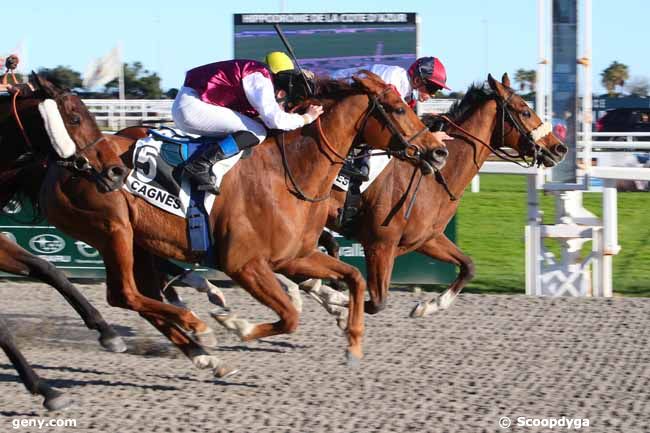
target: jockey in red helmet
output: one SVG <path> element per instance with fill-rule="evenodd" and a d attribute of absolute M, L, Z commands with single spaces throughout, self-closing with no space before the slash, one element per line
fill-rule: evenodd
<path fill-rule="evenodd" d="M 446 85 L 446 71 L 444 66 L 438 58 L 434 57 L 421 57 L 414 62 L 407 70 L 399 66 L 394 66 L 379 64 L 370 65 L 362 67 L 345 69 L 337 71 L 332 74 L 332 78 L 338 79 L 347 78 L 357 72 L 361 69 L 365 69 L 378 75 L 383 81 L 396 87 L 403 99 L 413 107 L 416 101 L 424 101 L 434 96 L 436 92 L 444 88 L 449 89 Z"/>
<path fill-rule="evenodd" d="M 446 74 L 445 67 L 437 57 L 423 57 L 418 59 L 406 70 L 399 66 L 377 64 L 354 68 L 345 69 L 334 72 L 330 77 L 336 79 L 347 79 L 362 69 L 368 70 L 377 75 L 385 82 L 394 86 L 403 99 L 414 109 L 417 101 L 423 102 L 434 96 L 436 92 L 443 88 L 449 89 L 446 85 Z M 349 176 L 348 194 L 339 221 L 344 234 L 353 226 L 360 202 L 361 183 L 368 180 L 371 166 L 371 159 L 367 149 L 361 149 L 356 155 L 353 163 L 346 164 L 342 170 L 342 174 Z M 436 131 L 432 133 L 440 140 L 448 140 L 452 138 L 443 131 Z"/>

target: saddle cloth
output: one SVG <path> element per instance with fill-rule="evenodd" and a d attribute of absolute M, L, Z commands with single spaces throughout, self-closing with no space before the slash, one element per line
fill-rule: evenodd
<path fill-rule="evenodd" d="M 371 156 L 369 159 L 369 180 L 361 183 L 360 189 L 362 193 L 369 187 L 384 170 L 390 161 L 390 157 L 387 155 L 375 155 L 378 153 L 382 153 L 385 151 L 373 149 L 370 152 Z M 340 173 L 334 181 L 334 186 L 344 191 L 348 191 L 349 183 L 350 180 L 348 176 Z"/>
<path fill-rule="evenodd" d="M 133 157 L 133 164 L 134 168 L 127 178 L 124 188 L 131 193 L 142 198 L 151 204 L 168 212 L 183 218 L 187 218 L 191 199 L 197 199 L 198 195 L 192 193 L 192 186 L 187 178 L 181 176 L 182 169 L 174 169 L 201 147 L 210 145 L 216 142 L 218 138 L 210 137 L 195 137 L 180 135 L 176 130 L 166 129 L 150 130 L 147 137 L 139 140 L 135 145 Z M 219 161 L 212 167 L 212 172 L 215 176 L 219 186 L 228 171 L 233 168 L 241 157 L 241 152 L 230 158 Z M 209 214 L 215 200 L 215 194 L 205 193 L 203 197 L 203 203 L 204 211 Z"/>

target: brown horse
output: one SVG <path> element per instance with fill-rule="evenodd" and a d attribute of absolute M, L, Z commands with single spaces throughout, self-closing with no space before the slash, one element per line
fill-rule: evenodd
<path fill-rule="evenodd" d="M 328 206 L 325 200 L 342 161 L 357 137 L 377 149 L 384 149 L 426 170 L 442 166 L 447 152 L 393 89 L 370 73 L 356 79 L 352 86 L 337 82 L 327 82 L 316 101 L 327 108 L 320 124 L 310 125 L 301 130 L 272 137 L 256 148 L 254 156 L 240 162 L 224 180 L 221 195 L 212 210 L 210 224 L 214 239 L 217 265 L 263 304 L 274 310 L 280 317 L 279 322 L 254 325 L 233 317 L 222 317 L 220 322 L 238 332 L 244 341 L 295 331 L 299 315 L 273 275 L 274 270 L 290 276 L 344 279 L 352 291 L 348 329 L 348 353 L 353 363 L 362 357 L 364 280 L 357 269 L 316 251 L 315 245 L 327 218 Z M 186 221 L 149 205 L 141 199 L 121 191 L 101 195 L 88 179 L 76 177 L 62 167 L 50 166 L 39 200 L 50 221 L 65 232 L 92 245 L 102 253 L 107 271 L 108 300 L 111 305 L 136 310 L 154 325 L 201 368 L 213 367 L 218 375 L 227 373 L 219 359 L 207 355 L 197 342 L 212 346 L 216 342 L 208 326 L 187 310 L 162 303 L 160 296 L 161 281 L 151 253 L 188 262 L 200 259 L 188 246 Z M 115 150 L 130 167 L 134 140 L 115 136 L 107 139 L 110 145 L 97 144 L 98 149 Z M 46 89 L 55 97 L 58 90 Z"/>
<path fill-rule="evenodd" d="M 112 352 L 126 352 L 126 346 L 123 340 L 101 315 L 67 278 L 63 273 L 50 263 L 28 252 L 6 237 L 0 234 L 0 271 L 37 279 L 54 287 L 79 314 L 87 327 L 99 331 L 99 343 L 106 349 Z M 43 405 L 49 410 L 58 410 L 71 405 L 72 401 L 60 392 L 52 388 L 41 378 L 32 369 L 18 349 L 5 323 L 0 319 L 0 345 L 18 372 L 27 390 L 34 394 L 40 394 L 44 399 Z"/>
<path fill-rule="evenodd" d="M 63 94 L 57 99 L 44 103 L 46 99 L 42 94 L 34 94 L 28 86 L 21 86 L 14 96 L 0 96 L 0 136 L 3 140 L 3 157 L 0 161 L 0 207 L 4 206 L 18 189 L 32 199 L 36 196 L 48 164 L 58 162 L 70 168 L 78 175 L 91 176 L 101 190 L 115 189 L 121 185 L 120 174 L 128 173 L 120 160 L 115 160 L 116 164 L 103 164 L 98 161 L 95 144 L 102 136 L 97 128 L 92 128 L 92 117 L 78 97 L 70 93 Z M 38 279 L 53 286 L 82 317 L 87 327 L 99 331 L 101 345 L 111 352 L 122 352 L 126 350 L 126 345 L 100 314 L 67 279 L 64 274 L 48 262 L 31 254 L 4 236 L 0 236 L 0 270 L 6 272 Z M 39 394 L 44 397 L 44 406 L 50 410 L 59 410 L 72 404 L 72 400 L 50 386 L 36 374 L 18 349 L 5 323 L 0 321 L 0 345 L 14 365 L 27 389 L 34 394 Z M 65 105 L 71 132 L 64 137 L 61 128 L 61 122 L 66 122 L 52 108 Z M 26 125 L 41 124 L 36 128 L 23 128 L 23 121 Z M 22 146 L 10 146 L 11 143 L 20 143 Z M 62 159 L 61 152 L 66 159 Z"/>
<path fill-rule="evenodd" d="M 406 218 L 406 206 L 396 209 L 396 205 L 407 193 L 413 170 L 401 161 L 393 159 L 378 178 L 362 195 L 362 207 L 354 236 L 364 247 L 370 300 L 366 304 L 365 311 L 373 315 L 385 307 L 395 257 L 414 251 L 460 267 L 458 276 L 443 295 L 429 302 L 418 304 L 410 314 L 416 318 L 449 307 L 461 290 L 474 275 L 474 266 L 471 259 L 446 237 L 444 230 L 456 211 L 463 193 L 484 162 L 491 154 L 503 155 L 501 148 L 506 147 L 516 150 L 522 158 L 532 157 L 530 164 L 542 164 L 547 167 L 555 165 L 563 159 L 567 149 L 520 96 L 511 89 L 508 75 L 504 74 L 501 83 L 488 75 L 488 87 L 472 86 L 462 100 L 453 106 L 446 116 L 430 116 L 425 122 L 445 121 L 448 133 L 455 139 L 446 142 L 449 152 L 448 164 L 440 171 L 448 186 L 448 190 L 436 179 L 430 178 L 423 181 L 409 218 Z M 336 217 L 345 200 L 345 193 L 333 188 L 328 226 L 337 231 Z M 390 224 L 385 223 L 390 218 Z"/>

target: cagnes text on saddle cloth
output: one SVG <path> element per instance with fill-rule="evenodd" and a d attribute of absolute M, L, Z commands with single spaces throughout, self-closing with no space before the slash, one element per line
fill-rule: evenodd
<path fill-rule="evenodd" d="M 180 171 L 175 169 L 161 157 L 162 142 L 149 136 L 138 141 L 135 146 L 133 161 L 134 168 L 127 178 L 123 188 L 135 195 L 141 197 L 149 203 L 163 210 L 183 218 L 187 218 L 187 212 L 190 206 L 191 184 L 187 178 L 178 179 L 176 173 Z M 227 159 L 219 161 L 212 167 L 212 171 L 216 178 L 219 186 L 227 172 L 234 167 L 241 157 L 241 151 L 239 154 Z M 210 212 L 216 198 L 214 194 L 206 193 L 204 199 L 204 205 L 206 212 Z"/>

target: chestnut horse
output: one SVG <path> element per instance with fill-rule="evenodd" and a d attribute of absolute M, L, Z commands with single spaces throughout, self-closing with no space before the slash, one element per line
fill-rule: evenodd
<path fill-rule="evenodd" d="M 254 157 L 241 161 L 225 178 L 210 217 L 217 267 L 225 272 L 262 303 L 275 311 L 281 320 L 252 326 L 242 319 L 222 317 L 220 323 L 237 331 L 244 341 L 294 331 L 298 323 L 298 313 L 274 276 L 273 271 L 296 277 L 343 279 L 352 290 L 348 323 L 348 352 L 350 362 L 356 364 L 362 355 L 364 281 L 358 270 L 315 250 L 316 242 L 325 224 L 328 211 L 326 199 L 343 160 L 357 138 L 377 149 L 383 149 L 427 171 L 443 166 L 446 151 L 393 89 L 371 73 L 356 77 L 353 85 L 328 81 L 314 102 L 324 104 L 326 111 L 319 122 L 295 131 L 270 137 L 255 149 Z M 122 191 L 100 194 L 93 182 L 86 178 L 75 176 L 63 167 L 50 166 L 40 196 L 40 203 L 50 222 L 63 231 L 97 248 L 103 256 L 107 272 L 107 295 L 109 304 L 139 312 L 165 335 L 200 368 L 213 368 L 217 376 L 231 372 L 216 356 L 210 356 L 200 345 L 213 346 L 217 340 L 206 324 L 188 310 L 160 302 L 161 277 L 155 268 L 153 254 L 189 262 L 201 258 L 189 249 L 186 221 L 149 205 L 141 199 Z M 134 140 L 124 137 L 112 136 L 96 146 L 104 151 L 107 162 L 119 155 L 127 166 L 131 166 Z M 61 92 L 56 89 L 42 88 L 54 98 Z"/>
<path fill-rule="evenodd" d="M 420 317 L 450 306 L 460 291 L 474 275 L 474 263 L 443 232 L 455 213 L 466 188 L 490 155 L 505 155 L 501 148 L 506 147 L 516 150 L 522 158 L 531 157 L 529 164 L 542 164 L 548 168 L 562 161 L 567 149 L 519 95 L 511 88 L 508 76 L 504 74 L 501 83 L 488 75 L 488 86 L 471 86 L 465 97 L 451 108 L 450 112 L 442 116 L 428 116 L 424 123 L 446 122 L 446 130 L 454 139 L 446 142 L 449 152 L 448 163 L 440 172 L 447 184 L 448 190 L 438 181 L 432 178 L 423 181 L 409 219 L 405 215 L 407 206 L 395 210 L 395 203 L 406 194 L 413 171 L 409 166 L 394 158 L 382 173 L 362 195 L 362 204 L 354 235 L 364 246 L 370 300 L 364 310 L 372 315 L 385 307 L 395 257 L 414 251 L 440 261 L 454 264 L 460 268 L 458 275 L 444 294 L 434 300 L 418 304 L 410 314 L 414 317 Z M 328 227 L 337 231 L 336 217 L 345 200 L 345 193 L 334 187 L 331 200 Z M 329 250 L 336 248 L 330 245 Z M 385 223 L 391 218 L 390 224 Z"/>

